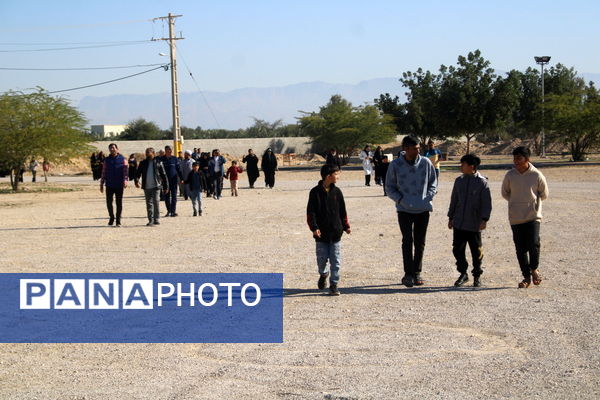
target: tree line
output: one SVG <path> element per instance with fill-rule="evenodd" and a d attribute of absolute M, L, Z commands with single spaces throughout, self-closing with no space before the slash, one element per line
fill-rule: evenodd
<path fill-rule="evenodd" d="M 186 139 L 219 139 L 252 138 L 291 137 L 301 136 L 298 124 L 284 124 L 281 119 L 274 122 L 270 122 L 260 119 L 254 118 L 254 124 L 248 128 L 235 130 L 219 129 L 204 129 L 200 127 L 192 128 L 181 126 L 181 135 Z M 103 138 L 102 140 L 167 140 L 173 138 L 172 129 L 166 130 L 161 130 L 156 123 L 141 118 L 137 118 L 129 123 L 123 133 L 116 137 Z"/>
<path fill-rule="evenodd" d="M 488 142 L 511 138 L 533 139 L 536 151 L 540 149 L 542 122 L 546 133 L 546 143 L 562 143 L 568 147 L 574 161 L 581 161 L 600 144 L 600 94 L 592 82 L 586 83 L 572 67 L 557 64 L 544 71 L 545 100 L 542 104 L 541 75 L 534 67 L 523 71 L 511 70 L 500 77 L 482 56 L 480 50 L 459 57 L 455 66 L 441 65 L 437 73 L 420 69 L 404 72 L 399 80 L 407 90 L 405 102 L 387 93 L 381 94 L 372 105 L 355 106 L 338 95 L 333 95 L 328 102 L 317 111 L 300 113 L 297 124 L 285 124 L 280 120 L 271 123 L 257 118 L 251 127 L 238 130 L 182 128 L 182 134 L 187 139 L 241 138 L 310 136 L 315 148 L 322 151 L 334 148 L 345 158 L 366 144 L 389 143 L 397 133 L 416 135 L 424 142 L 431 138 L 439 139 L 462 137 Z M 86 120 L 83 114 L 61 97 L 52 97 L 39 87 L 36 92 L 29 94 L 11 91 L 0 94 L 0 172 L 10 171 L 14 191 L 18 186 L 17 172 L 32 158 L 41 157 L 57 164 L 90 152 L 89 143 L 96 139 L 85 129 Z M 171 131 L 161 130 L 155 123 L 137 118 L 117 139 L 130 140 L 171 139 Z"/>
<path fill-rule="evenodd" d="M 467 149 L 472 139 L 487 143 L 511 138 L 532 139 L 538 154 L 541 149 L 541 135 L 543 123 L 547 143 L 562 143 L 569 147 L 573 161 L 583 161 L 587 153 L 600 144 L 600 94 L 592 82 L 586 83 L 573 68 L 569 68 L 559 63 L 544 71 L 545 102 L 542 102 L 541 74 L 537 69 L 529 68 L 524 71 L 512 70 L 501 76 L 496 74 L 489 61 L 483 58 L 480 51 L 476 50 L 465 57 L 459 56 L 456 66 L 441 65 L 437 73 L 421 70 L 404 72 L 400 81 L 407 90 L 405 102 L 401 102 L 398 96 L 393 97 L 387 92 L 374 101 L 379 110 L 393 118 L 397 132 L 415 135 L 423 141 L 430 139 L 445 139 L 451 137 L 467 137 Z"/>

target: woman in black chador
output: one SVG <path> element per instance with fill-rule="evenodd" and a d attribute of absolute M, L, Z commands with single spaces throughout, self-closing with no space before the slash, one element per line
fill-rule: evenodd
<path fill-rule="evenodd" d="M 261 163 L 261 167 L 265 176 L 265 183 L 266 187 L 273 188 L 275 183 L 275 173 L 277 169 L 277 159 L 273 153 L 271 148 L 268 148 L 263 155 Z"/>
<path fill-rule="evenodd" d="M 257 179 L 260 175 L 258 165 L 258 158 L 255 154 L 252 149 L 249 149 L 247 155 L 243 157 L 242 162 L 246 164 L 246 170 L 249 182 L 250 188 L 254 188 L 254 184 Z"/>

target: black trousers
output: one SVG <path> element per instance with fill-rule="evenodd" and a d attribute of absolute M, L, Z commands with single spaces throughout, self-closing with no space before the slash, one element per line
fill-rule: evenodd
<path fill-rule="evenodd" d="M 530 279 L 532 270 L 536 270 L 539 266 L 540 246 L 540 221 L 531 221 L 523 224 L 511 225 L 513 240 L 515 245 L 517 258 L 524 278 L 526 279 Z"/>
<path fill-rule="evenodd" d="M 482 266 L 483 253 L 481 236 L 481 232 L 475 232 L 462 230 L 454 228 L 453 231 L 453 253 L 455 257 L 458 272 L 463 273 L 467 273 L 468 266 L 468 262 L 466 258 L 466 246 L 468 243 L 471 253 L 473 266 L 472 273 L 474 277 L 478 277 L 483 273 Z"/>
<path fill-rule="evenodd" d="M 403 212 L 398 212 L 398 220 L 402 236 L 402 250 L 404 271 L 405 275 L 415 276 L 421 273 L 422 269 L 422 261 L 424 252 L 426 235 L 430 214 L 431 213 L 427 211 L 422 213 L 414 214 Z"/>
<path fill-rule="evenodd" d="M 122 186 L 118 188 L 108 187 L 107 185 L 106 190 L 106 201 L 108 213 L 110 218 L 115 218 L 115 215 L 113 211 L 113 197 L 117 198 L 116 199 L 116 220 L 120 222 L 122 211 L 122 201 L 124 189 Z"/>
<path fill-rule="evenodd" d="M 263 172 L 265 176 L 265 182 L 266 186 L 270 187 L 270 188 L 274 187 L 275 181 L 275 172 L 273 169 L 272 171 L 270 170 L 264 171 L 263 169 Z"/>
<path fill-rule="evenodd" d="M 366 186 L 370 186 L 371 176 L 372 175 L 365 175 L 365 184 Z"/>
<path fill-rule="evenodd" d="M 169 191 L 165 195 L 165 201 L 167 212 L 172 214 L 176 213 L 178 186 L 179 180 L 178 175 L 174 177 L 168 177 L 169 187 Z"/>
<path fill-rule="evenodd" d="M 250 187 L 254 187 L 254 185 L 259 175 L 255 174 L 257 173 L 252 173 L 248 172 L 248 176 L 249 184 Z"/>

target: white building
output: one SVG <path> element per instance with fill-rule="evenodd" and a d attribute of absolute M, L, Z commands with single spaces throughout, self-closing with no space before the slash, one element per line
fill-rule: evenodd
<path fill-rule="evenodd" d="M 91 125 L 91 130 L 92 134 L 100 138 L 114 137 L 120 135 L 126 129 L 127 125 Z"/>

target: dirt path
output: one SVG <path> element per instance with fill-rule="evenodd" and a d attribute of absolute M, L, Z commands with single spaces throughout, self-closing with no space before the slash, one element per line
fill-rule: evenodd
<path fill-rule="evenodd" d="M 179 202 L 179 218 L 163 218 L 160 227 L 145 228 L 145 210 L 141 190 L 127 189 L 122 229 L 107 227 L 104 199 L 89 178 L 72 179 L 84 190 L 65 193 L 31 193 L 0 195 L 0 272 L 284 272 L 284 344 L 0 344 L 0 398 L 81 399 L 149 398 L 172 399 L 207 398 L 363 399 L 398 398 L 599 398 L 600 390 L 600 273 L 597 267 L 600 212 L 600 167 L 542 169 L 549 182 L 550 198 L 544 205 L 542 229 L 542 270 L 546 279 L 540 287 L 518 290 L 519 273 L 507 218 L 507 207 L 499 192 L 503 171 L 486 171 L 491 183 L 494 209 L 484 237 L 484 288 L 451 288 L 457 275 L 451 251 L 451 233 L 446 226 L 446 213 L 454 174 L 444 172 L 429 227 L 424 265 L 425 287 L 409 289 L 399 286 L 401 274 L 400 234 L 392 201 L 383 197 L 381 187 L 364 187 L 361 171 L 343 172 L 340 185 L 345 195 L 353 233 L 343 239 L 341 297 L 325 296 L 316 289 L 314 243 L 304 221 L 308 191 L 317 181 L 317 172 L 279 172 L 275 189 L 247 190 L 244 175 L 239 197 L 205 200 L 205 216 L 193 218 L 190 202 Z"/>

